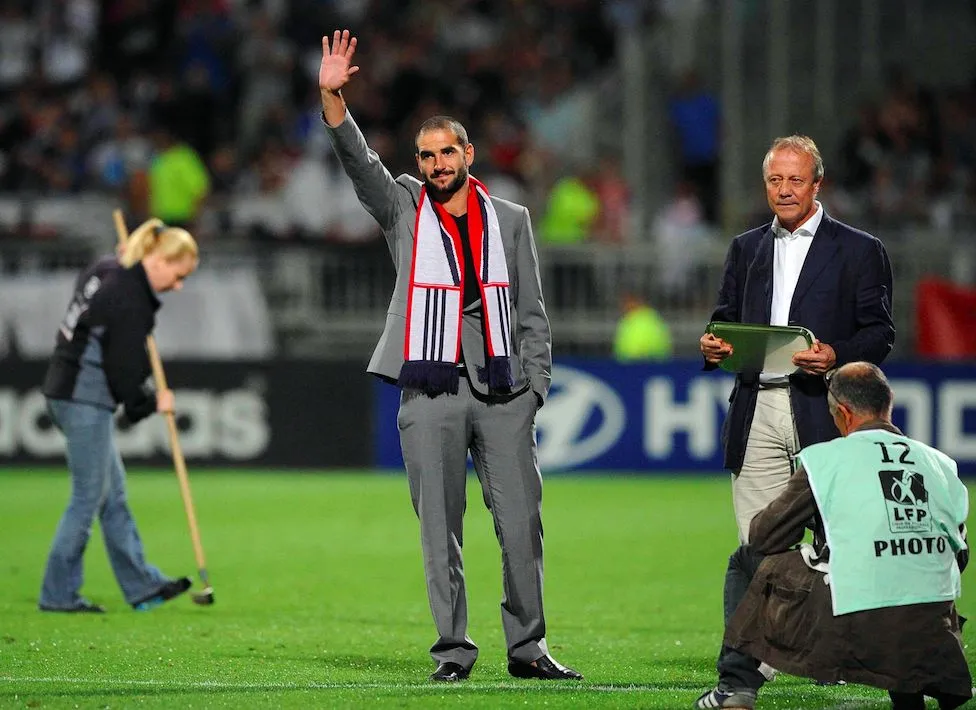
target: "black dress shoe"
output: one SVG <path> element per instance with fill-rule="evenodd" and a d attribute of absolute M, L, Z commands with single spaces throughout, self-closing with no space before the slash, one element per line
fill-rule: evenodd
<path fill-rule="evenodd" d="M 560 664 L 548 655 L 544 655 L 532 663 L 528 663 L 510 658 L 508 662 L 508 673 L 517 678 L 530 678 L 548 680 L 580 680 L 584 677 L 576 671 Z"/>
<path fill-rule="evenodd" d="M 43 605 L 39 605 L 39 610 L 47 612 L 74 613 L 105 613 L 105 608 L 100 605 L 86 601 L 82 601 L 79 605 L 69 608 L 62 608 L 50 607 Z"/>
<path fill-rule="evenodd" d="M 465 668 L 459 664 L 452 662 L 442 662 L 430 676 L 431 681 L 446 682 L 456 682 L 467 679 L 470 673 L 470 669 Z"/>

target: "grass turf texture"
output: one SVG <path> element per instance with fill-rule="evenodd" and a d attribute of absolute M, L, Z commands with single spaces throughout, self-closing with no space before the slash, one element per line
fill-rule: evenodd
<path fill-rule="evenodd" d="M 445 687 L 425 680 L 434 667 L 426 651 L 434 637 L 424 586 L 417 526 L 403 475 L 335 473 L 193 472 L 192 486 L 217 604 L 199 608 L 185 596 L 149 612 L 135 613 L 124 603 L 112 577 L 97 529 L 88 548 L 84 594 L 109 608 L 106 615 L 45 614 L 35 610 L 45 554 L 70 490 L 66 473 L 0 471 L 0 576 L 0 707 L 303 708 L 307 707 L 648 708 L 686 708 L 715 681 L 714 660 L 721 634 L 721 591 L 726 559 L 735 544 L 727 478 L 548 477 L 545 492 L 547 618 L 552 655 L 587 676 L 581 684 L 520 681 L 508 676 L 498 605 L 501 593 L 498 547 L 475 480 L 470 484 L 465 546 L 471 634 L 482 650 L 469 682 Z M 171 472 L 130 472 L 129 495 L 150 560 L 170 575 L 195 574 L 195 565 L 176 480 Z M 817 687 L 805 679 L 782 676 L 761 691 L 760 708 L 887 708 L 886 694 L 863 686 Z M 966 572 L 961 613 L 976 618 L 971 573 Z"/>

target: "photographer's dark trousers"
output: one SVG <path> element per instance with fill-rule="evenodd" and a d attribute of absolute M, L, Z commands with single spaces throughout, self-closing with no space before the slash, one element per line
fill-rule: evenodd
<path fill-rule="evenodd" d="M 717 662 L 719 681 L 718 687 L 724 691 L 737 691 L 748 690 L 756 693 L 767 679 L 759 670 L 760 661 L 742 652 L 723 644 Z M 745 595 L 750 583 L 764 557 L 748 545 L 741 545 L 729 558 L 724 587 L 724 623 L 727 628 L 734 612 Z"/>
<path fill-rule="evenodd" d="M 719 678 L 719 689 L 726 692 L 749 691 L 756 694 L 767 679 L 759 670 L 760 661 L 748 654 L 723 644 L 717 663 Z M 733 615 L 743 599 L 765 556 L 757 552 L 748 545 L 739 547 L 730 557 L 726 576 L 724 606 L 725 625 L 727 630 Z M 924 696 L 928 696 L 937 700 L 941 710 L 950 710 L 966 703 L 972 697 L 946 693 L 938 690 L 937 686 L 925 687 L 919 692 L 909 693 L 889 691 L 893 710 L 925 710 Z"/>

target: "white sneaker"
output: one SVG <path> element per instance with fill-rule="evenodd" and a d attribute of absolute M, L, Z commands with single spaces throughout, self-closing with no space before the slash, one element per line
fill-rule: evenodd
<path fill-rule="evenodd" d="M 756 695 L 749 691 L 734 691 L 726 692 L 715 688 L 704 693 L 698 698 L 693 706 L 694 710 L 704 710 L 722 708 L 730 710 L 753 710 L 756 702 Z"/>

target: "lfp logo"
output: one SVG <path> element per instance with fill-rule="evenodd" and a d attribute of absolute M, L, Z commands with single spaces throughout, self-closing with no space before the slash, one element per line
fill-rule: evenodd
<path fill-rule="evenodd" d="M 882 470 L 878 472 L 887 510 L 891 532 L 929 532 L 933 528 L 928 506 L 928 496 L 923 477 L 920 473 L 908 470 Z"/>
<path fill-rule="evenodd" d="M 598 378 L 571 367 L 554 365 L 552 373 L 553 385 L 544 407 L 538 413 L 536 422 L 539 433 L 539 463 L 542 470 L 571 468 L 587 462 L 606 453 L 619 441 L 626 424 L 625 407 L 617 393 Z"/>

